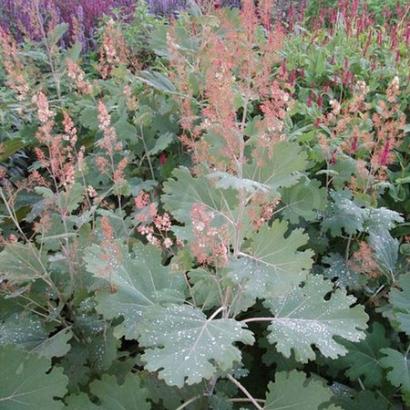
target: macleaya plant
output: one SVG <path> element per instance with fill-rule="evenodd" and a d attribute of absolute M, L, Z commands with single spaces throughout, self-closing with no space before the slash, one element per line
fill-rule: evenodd
<path fill-rule="evenodd" d="M 403 39 L 377 61 L 390 61 L 389 69 L 377 71 L 384 81 L 376 89 L 346 62 L 334 68 L 331 55 L 322 57 L 343 32 L 350 40 L 357 32 L 366 43 L 365 26 L 339 27 L 340 32 L 313 33 L 319 43 L 302 44 L 273 19 L 273 2 L 244 0 L 241 9 L 195 7 L 166 24 L 154 26 L 143 52 L 134 53 L 123 26 L 111 19 L 104 24 L 96 53 L 81 56 L 78 41 L 70 49 L 59 46 L 69 27 L 59 24 L 50 28 L 35 49 L 32 44 L 18 44 L 6 30 L 0 30 L 0 96 L 5 96 L 0 109 L 2 140 L 0 155 L 6 159 L 24 146 L 30 159 L 24 175 L 13 174 L 10 167 L 0 167 L 0 361 L 0 408 L 10 410 L 60 409 L 191 410 L 281 409 L 312 410 L 395 409 L 409 402 L 408 337 L 410 333 L 410 283 L 405 199 L 392 206 L 389 197 L 396 191 L 406 197 L 409 158 L 403 69 L 406 56 Z"/>
<path fill-rule="evenodd" d="M 120 238 L 115 239 L 109 228 L 103 242 L 85 251 L 87 270 L 108 283 L 108 290 L 99 292 L 96 310 L 109 320 L 121 316 L 123 321 L 114 329 L 115 336 L 138 341 L 144 352 L 140 358 L 148 371 L 156 371 L 167 385 L 180 387 L 202 382 L 204 390 L 187 401 L 186 406 L 196 401 L 198 407 L 210 405 L 215 387 L 220 379 L 229 379 L 243 394 L 245 399 L 259 409 L 275 407 L 272 390 L 265 401 L 254 397 L 239 381 L 242 365 L 242 346 L 254 343 L 253 324 L 259 322 L 266 323 L 267 339 L 288 359 L 293 349 L 295 360 L 305 363 L 317 357 L 314 347 L 325 357 L 336 358 L 347 353 L 341 340 L 356 342 L 363 339 L 368 317 L 361 306 L 355 306 L 356 299 L 324 279 L 311 273 L 312 254 L 306 247 L 308 237 L 299 229 L 292 229 L 279 215 L 284 205 L 281 200 L 282 191 L 308 178 L 305 173 L 309 165 L 305 155 L 297 144 L 288 140 L 284 123 L 291 100 L 286 84 L 276 80 L 271 74 L 283 36 L 282 29 L 268 30 L 269 16 L 256 12 L 251 2 L 246 2 L 240 15 L 216 13 L 218 31 L 199 20 L 192 19 L 189 33 L 178 32 L 180 22 L 169 30 L 167 39 L 173 73 L 171 77 L 181 102 L 183 134 L 180 140 L 192 154 L 194 175 L 186 168 L 178 168 L 164 185 L 163 206 L 178 222 L 170 228 L 180 244 L 171 250 L 176 253 L 167 266 L 162 266 L 160 252 L 149 245 L 135 245 L 130 253 Z M 330 405 L 331 393 L 320 382 L 312 382 L 304 387 L 306 391 L 317 388 L 322 394 L 307 405 L 314 409 L 314 403 Z M 194 48 L 185 53 L 178 42 L 194 34 L 199 40 Z M 306 375 L 296 372 L 283 379 L 277 378 L 276 383 L 292 383 Z M 266 315 L 260 317 L 251 307 L 262 301 Z M 138 228 L 152 244 L 151 230 L 142 226 Z M 147 197 L 137 197 L 136 205 L 148 207 Z"/>

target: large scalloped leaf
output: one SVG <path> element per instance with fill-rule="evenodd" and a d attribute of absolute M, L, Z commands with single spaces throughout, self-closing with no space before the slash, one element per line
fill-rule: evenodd
<path fill-rule="evenodd" d="M 387 374 L 387 378 L 394 386 L 403 388 L 401 389 L 408 394 L 410 391 L 410 360 L 407 354 L 403 354 L 396 350 L 389 348 L 385 348 L 380 350 L 385 356 L 380 361 L 381 365 L 386 369 L 390 369 Z"/>
<path fill-rule="evenodd" d="M 116 240 L 104 246 L 93 245 L 86 250 L 85 260 L 87 264 L 87 270 L 99 278 L 106 280 L 115 289 L 114 293 L 110 292 L 100 292 L 97 297 L 98 304 L 97 309 L 105 318 L 110 319 L 121 316 L 125 319 L 116 329 L 115 333 L 117 337 L 125 336 L 128 340 L 138 337 L 135 328 L 145 308 L 157 303 L 183 301 L 185 285 L 183 278 L 179 275 L 171 272 L 169 268 L 161 265 L 161 251 L 151 246 L 137 245 L 130 254 L 125 245 Z"/>
<path fill-rule="evenodd" d="M 307 163 L 306 156 L 299 145 L 285 141 L 281 141 L 276 143 L 270 156 L 267 149 L 262 158 L 255 159 L 253 162 L 244 166 L 243 177 L 249 180 L 254 181 L 270 189 L 271 193 L 277 195 L 279 188 L 288 187 L 294 185 L 300 178 L 307 167 Z M 263 166 L 260 165 L 262 161 Z"/>
<path fill-rule="evenodd" d="M 329 230 L 332 236 L 336 237 L 341 235 L 343 231 L 352 235 L 358 232 L 371 232 L 383 230 L 390 230 L 398 223 L 403 222 L 403 217 L 397 212 L 383 207 L 379 208 L 363 207 L 358 204 L 353 200 L 353 196 L 351 192 L 347 190 L 341 191 L 332 191 L 330 195 L 334 201 L 329 203 L 325 217 L 322 226 L 323 230 Z"/>
<path fill-rule="evenodd" d="M 122 384 L 118 384 L 116 377 L 112 375 L 105 375 L 99 380 L 94 381 L 91 385 L 90 388 L 91 393 L 98 398 L 101 403 L 99 407 L 102 410 L 150 410 L 152 405 L 147 401 L 148 397 L 148 390 L 142 387 L 140 378 L 134 374 L 128 374 L 124 381 Z"/>
<path fill-rule="evenodd" d="M 345 410 L 370 410 L 368 409 L 377 410 L 391 410 L 393 407 L 389 405 L 389 404 L 385 397 L 380 395 L 376 396 L 374 393 L 369 390 L 365 390 L 358 393 L 356 392 L 352 395 L 344 393 L 340 395 L 336 398 L 335 402 L 339 405 Z"/>
<path fill-rule="evenodd" d="M 410 336 L 410 273 L 399 276 L 398 286 L 399 285 L 401 290 L 394 288 L 390 291 L 389 300 L 393 308 L 393 316 L 397 321 L 399 325 L 401 330 Z"/>
<path fill-rule="evenodd" d="M 20 284 L 26 282 L 33 281 L 42 277 L 45 273 L 45 267 L 47 264 L 47 260 L 46 255 L 38 250 L 31 244 L 14 243 L 16 244 L 8 244 L 0 254 L 0 278 L 2 277 L 14 284 Z"/>
<path fill-rule="evenodd" d="M 101 408 L 97 405 L 91 402 L 87 394 L 83 393 L 79 393 L 81 394 L 72 395 L 68 396 L 65 401 L 66 401 L 66 405 L 65 410 L 101 410 Z"/>
<path fill-rule="evenodd" d="M 167 307 L 153 306 L 145 311 L 143 320 L 138 327 L 140 336 L 139 343 L 146 348 L 145 352 L 142 357 L 146 364 L 146 369 L 150 371 L 158 371 L 159 377 L 165 380 L 166 384 L 182 387 L 184 383 L 191 384 L 199 383 L 202 379 L 210 379 L 219 369 L 224 371 L 230 370 L 234 362 L 239 362 L 241 358 L 240 350 L 232 345 L 237 342 L 252 344 L 254 340 L 252 333 L 248 330 L 243 328 L 244 325 L 232 319 L 208 319 L 203 312 L 196 308 L 186 305 L 171 305 Z"/>
<path fill-rule="evenodd" d="M 303 287 L 298 287 L 284 295 L 275 297 L 269 300 L 265 300 L 265 304 L 273 312 L 274 316 L 268 328 L 269 332 L 268 337 L 269 342 L 276 344 L 276 348 L 286 357 L 290 357 L 292 348 L 294 350 L 296 359 L 304 363 L 310 360 L 314 360 L 316 355 L 311 345 L 315 345 L 325 357 L 336 358 L 347 353 L 347 349 L 333 337 L 337 336 L 350 341 L 357 342 L 365 337 L 366 324 L 368 317 L 361 305 L 351 307 L 356 301 L 355 296 L 347 295 L 344 289 L 337 289 L 333 292 L 333 284 L 319 276 L 310 276 Z M 331 292 L 329 299 L 324 297 Z"/>
<path fill-rule="evenodd" d="M 0 409 L 5 410 L 58 410 L 63 408 L 63 403 L 54 399 L 63 397 L 66 393 L 67 377 L 63 376 L 61 368 L 55 368 L 48 374 L 51 364 L 51 360 L 24 351 L 18 348 L 11 346 L 0 347 Z"/>
<path fill-rule="evenodd" d="M 194 178 L 186 167 L 181 167 L 173 171 L 172 178 L 164 183 L 164 193 L 161 198 L 164 204 L 165 209 L 171 213 L 177 221 L 185 224 L 186 229 L 176 229 L 179 227 L 172 228 L 181 239 L 191 239 L 190 235 L 192 222 L 191 217 L 192 206 L 195 204 L 203 204 L 207 210 L 215 215 L 213 222 L 214 226 L 227 224 L 232 227 L 235 219 L 234 212 L 237 206 L 237 192 L 232 189 L 217 189 L 208 178 L 200 176 Z"/>
<path fill-rule="evenodd" d="M 31 314 L 20 314 L 14 313 L 2 323 L 0 323 L 0 345 L 4 345 L 11 344 L 25 349 L 47 358 L 58 357 L 64 356 L 69 350 L 71 346 L 68 342 L 73 336 L 71 329 L 67 328 L 60 330 L 50 337 L 48 332 L 44 327 L 42 322 L 38 317 Z"/>
<path fill-rule="evenodd" d="M 342 286 L 353 290 L 360 289 L 367 283 L 367 277 L 364 275 L 356 272 L 352 270 L 346 261 L 345 257 L 337 253 L 330 253 L 330 254 L 322 258 L 322 264 L 330 266 L 324 269 L 322 273 L 326 278 L 333 279 L 338 279 L 334 282 L 339 286 Z"/>
<path fill-rule="evenodd" d="M 307 221 L 315 220 L 318 216 L 318 212 L 324 209 L 326 205 L 326 199 L 327 193 L 326 189 L 320 186 L 320 182 L 316 180 L 306 180 L 302 181 L 297 184 L 282 190 L 282 201 L 285 205 L 285 206 L 282 212 L 284 217 L 288 219 L 292 223 L 297 224 L 301 218 Z"/>
<path fill-rule="evenodd" d="M 365 209 L 359 206 L 353 201 L 351 200 L 352 196 L 349 191 L 333 191 L 329 194 L 332 197 L 333 201 L 328 204 L 327 214 L 324 219 L 322 224 L 322 228 L 324 231 L 329 230 L 332 236 L 341 236 L 343 231 L 352 235 L 359 231 L 364 231 L 364 226 L 367 215 Z"/>
<path fill-rule="evenodd" d="M 350 380 L 355 381 L 360 377 L 363 383 L 366 387 L 379 386 L 383 381 L 383 369 L 380 363 L 381 354 L 379 353 L 380 349 L 390 345 L 390 341 L 385 335 L 385 331 L 383 325 L 375 321 L 370 331 L 366 332 L 366 338 L 358 343 L 344 342 L 344 346 L 348 349 L 348 354 L 342 358 L 338 359 L 341 364 L 348 368 L 345 373 L 349 378 Z"/>
<path fill-rule="evenodd" d="M 172 386 L 167 385 L 164 381 L 159 379 L 156 374 L 145 371 L 141 371 L 139 375 L 142 381 L 142 386 L 149 391 L 149 397 L 153 404 L 154 409 L 160 408 L 164 410 L 174 410 L 191 398 L 203 393 L 203 384 L 197 384 L 189 386 L 185 384 L 182 389 Z"/>
<path fill-rule="evenodd" d="M 102 378 L 91 383 L 90 388 L 91 393 L 99 400 L 100 404 L 97 405 L 90 401 L 88 395 L 81 393 L 77 395 L 71 395 L 66 399 L 67 404 L 66 409 L 69 410 L 151 410 L 151 404 L 147 401 L 148 397 L 148 390 L 142 387 L 140 377 L 134 374 L 128 374 L 122 384 L 118 384 L 116 376 L 104 374 Z"/>
<path fill-rule="evenodd" d="M 312 265 L 312 254 L 311 250 L 299 251 L 297 250 L 307 244 L 308 236 L 300 229 L 295 229 L 285 238 L 288 227 L 286 222 L 275 220 L 270 227 L 266 225 L 251 237 L 247 247 L 240 252 L 240 258 L 232 262 L 230 266 L 231 270 L 230 278 L 239 288 L 239 292 L 242 292 L 253 301 L 257 298 L 265 298 L 286 293 L 304 279 Z"/>
<path fill-rule="evenodd" d="M 332 398 L 332 392 L 323 382 L 306 377 L 305 373 L 294 370 L 288 373 L 286 372 L 279 372 L 275 374 L 275 382 L 270 382 L 268 386 L 268 392 L 265 403 L 264 410 L 276 410 L 285 409 L 300 410 L 337 409 L 341 409 L 329 403 Z"/>
<path fill-rule="evenodd" d="M 392 237 L 387 229 L 375 229 L 370 232 L 369 239 L 369 244 L 372 248 L 374 252 L 375 257 L 381 270 L 386 274 L 390 276 L 394 275 L 395 270 L 398 259 L 399 249 L 399 240 Z"/>

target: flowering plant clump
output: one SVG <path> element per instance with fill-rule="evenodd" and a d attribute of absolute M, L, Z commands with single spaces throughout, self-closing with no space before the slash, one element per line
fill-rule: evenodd
<path fill-rule="evenodd" d="M 298 9 L 270 1 L 244 0 L 239 8 L 229 8 L 220 3 L 185 4 L 177 19 L 154 18 L 145 5 L 138 6 L 133 19 L 106 19 L 95 37 L 91 28 L 87 35 L 95 48 L 82 48 L 82 36 L 74 36 L 76 24 L 64 24 L 54 2 L 38 36 L 26 42 L 13 30 L 0 29 L 0 361 L 0 408 L 18 410 L 57 409 L 196 410 L 285 409 L 404 409 L 410 406 L 409 366 L 410 328 L 410 165 L 408 16 L 399 6 L 392 24 L 357 1 L 339 3 L 336 15 L 325 7 L 315 20 L 311 16 L 312 5 Z M 287 23 L 278 21 L 278 8 L 290 11 Z M 18 18 L 9 21 L 23 29 Z"/>
<path fill-rule="evenodd" d="M 90 1 L 78 0 L 0 0 L 0 26 L 16 35 L 18 39 L 25 37 L 34 40 L 40 40 L 44 34 L 45 27 L 51 27 L 63 23 L 67 23 L 70 27 L 70 35 L 66 37 L 70 41 L 81 41 L 85 46 L 89 40 L 93 39 L 98 22 L 104 15 L 109 14 L 116 9 L 120 9 L 125 18 L 133 12 L 135 5 L 134 0 L 94 0 Z"/>

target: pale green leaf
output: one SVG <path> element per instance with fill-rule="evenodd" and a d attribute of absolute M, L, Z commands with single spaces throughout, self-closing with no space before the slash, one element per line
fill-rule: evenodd
<path fill-rule="evenodd" d="M 77 395 L 71 395 L 66 398 L 66 405 L 65 410 L 101 410 L 101 407 L 91 402 L 87 394 L 83 393 L 81 393 Z"/>
<path fill-rule="evenodd" d="M 116 329 L 115 334 L 119 337 L 124 336 L 128 339 L 136 338 L 135 328 L 145 308 L 157 303 L 168 302 L 175 302 L 184 300 L 184 292 L 185 285 L 182 277 L 161 264 L 161 251 L 153 246 L 144 246 L 140 244 L 134 248 L 132 252 L 128 251 L 127 246 L 117 240 L 103 246 L 93 245 L 86 250 L 85 257 L 88 271 L 108 282 L 116 291 L 100 292 L 97 297 L 98 303 L 97 310 L 108 319 L 122 316 L 124 320 Z"/>
<path fill-rule="evenodd" d="M 384 273 L 391 275 L 393 275 L 396 268 L 398 258 L 399 250 L 399 240 L 392 237 L 388 230 L 384 229 L 378 229 L 378 230 L 370 232 L 369 239 L 369 244 L 373 250 L 377 261 L 379 266 Z"/>
<path fill-rule="evenodd" d="M 34 347 L 31 351 L 36 353 L 40 356 L 48 358 L 57 357 L 61 357 L 65 355 L 69 351 L 71 347 L 69 343 L 68 343 L 73 336 L 72 330 L 67 328 L 61 330 L 55 334 L 45 339 L 40 343 Z"/>
<path fill-rule="evenodd" d="M 275 374 L 275 382 L 270 382 L 268 386 L 268 392 L 266 398 L 266 402 L 263 408 L 265 410 L 281 410 L 288 409 L 297 410 L 342 409 L 329 403 L 332 398 L 332 392 L 323 382 L 306 377 L 305 373 L 294 370 L 288 373 L 284 372 L 279 372 Z"/>
<path fill-rule="evenodd" d="M 265 301 L 265 305 L 273 312 L 274 316 L 268 328 L 269 332 L 268 339 L 286 357 L 290 357 L 293 348 L 297 360 L 303 363 L 315 359 L 316 355 L 311 346 L 315 346 L 325 357 L 336 358 L 347 353 L 347 349 L 333 337 L 337 336 L 352 342 L 357 342 L 365 338 L 366 323 L 368 319 L 363 307 L 358 305 L 351 307 L 356 301 L 355 296 L 347 295 L 345 290 L 339 289 L 333 290 L 333 284 L 319 276 L 309 276 L 303 287 L 298 287 L 288 293 Z M 325 299 L 328 292 L 332 292 L 329 298 Z"/>
<path fill-rule="evenodd" d="M 389 404 L 385 397 L 378 395 L 377 397 L 371 390 L 365 390 L 358 393 L 352 395 L 348 394 L 343 394 L 337 397 L 335 401 L 340 406 L 345 410 L 370 410 L 368 409 L 377 410 L 391 410 L 392 408 Z"/>
<path fill-rule="evenodd" d="M 318 216 L 318 212 L 324 209 L 326 205 L 326 188 L 320 188 L 320 182 L 316 180 L 305 180 L 291 187 L 283 189 L 282 194 L 282 202 L 284 203 L 283 216 L 288 219 L 292 223 L 297 224 L 301 218 L 307 221 L 315 220 Z"/>
<path fill-rule="evenodd" d="M 385 356 L 380 361 L 381 365 L 386 369 L 388 369 L 387 378 L 395 387 L 400 387 L 406 392 L 410 392 L 410 361 L 407 354 L 405 355 L 396 350 L 389 348 L 385 348 L 380 350 Z"/>
<path fill-rule="evenodd" d="M 350 235 L 356 234 L 358 232 L 372 232 L 392 229 L 398 223 L 402 222 L 403 220 L 399 213 L 385 208 L 379 208 L 363 207 L 356 203 L 353 199 L 352 193 L 347 190 L 342 191 L 332 191 L 330 195 L 333 201 L 329 203 L 323 223 L 323 230 L 329 230 L 332 236 L 340 236 L 343 231 Z"/>
<path fill-rule="evenodd" d="M 312 254 L 310 250 L 301 251 L 297 249 L 307 244 L 308 236 L 300 229 L 293 230 L 289 235 L 285 237 L 288 227 L 286 222 L 275 220 L 270 227 L 265 225 L 257 232 L 252 235 L 247 245 L 240 253 L 240 258 L 231 262 L 230 266 L 231 271 L 230 277 L 243 293 L 252 299 L 269 297 L 286 293 L 300 283 L 307 275 L 312 265 Z"/>
<path fill-rule="evenodd" d="M 0 409 L 5 410 L 58 410 L 63 408 L 63 402 L 54 399 L 63 397 L 66 392 L 67 379 L 62 373 L 62 368 L 55 368 L 48 374 L 51 364 L 51 360 L 26 352 L 18 348 L 11 346 L 0 347 Z"/>
<path fill-rule="evenodd" d="M 212 222 L 213 226 L 227 225 L 232 230 L 235 223 L 235 211 L 237 207 L 237 192 L 232 189 L 217 189 L 208 178 L 202 176 L 194 178 L 187 168 L 182 167 L 173 171 L 172 178 L 165 182 L 164 187 L 164 192 L 162 199 L 165 209 L 171 213 L 177 221 L 184 223 L 186 228 L 182 229 L 173 228 L 180 239 L 192 239 L 192 220 L 191 215 L 193 204 L 201 204 L 214 218 Z"/>
<path fill-rule="evenodd" d="M 128 119 L 124 116 L 123 115 L 114 125 L 115 129 L 118 136 L 120 140 L 124 141 L 128 141 L 134 144 L 137 139 L 138 131 L 136 127 L 128 121 Z"/>
<path fill-rule="evenodd" d="M 336 279 L 336 285 L 345 287 L 353 290 L 362 288 L 366 284 L 367 280 L 366 276 L 356 272 L 352 270 L 346 261 L 345 257 L 337 253 L 330 253 L 329 255 L 324 257 L 322 261 L 324 265 L 329 265 L 329 267 L 325 268 L 322 273 L 327 278 L 332 279 Z"/>
<path fill-rule="evenodd" d="M 6 245 L 5 249 L 0 254 L 0 276 L 6 279 L 13 284 L 21 284 L 25 282 L 33 281 L 42 277 L 45 273 L 45 267 L 47 264 L 47 259 L 45 255 L 35 248 L 32 244 L 15 243 Z"/>
<path fill-rule="evenodd" d="M 390 291 L 389 300 L 393 308 L 393 316 L 399 324 L 400 330 L 404 332 L 408 335 L 410 335 L 410 273 L 399 276 L 398 286 L 399 284 L 400 289 L 394 288 Z"/>
<path fill-rule="evenodd" d="M 240 178 L 234 175 L 225 172 L 219 171 L 209 173 L 207 176 L 209 179 L 215 181 L 215 187 L 223 189 L 227 189 L 231 188 L 237 190 L 243 190 L 249 193 L 264 192 L 270 192 L 270 186 L 262 183 L 244 178 Z"/>
<path fill-rule="evenodd" d="M 172 94 L 176 93 L 176 89 L 173 83 L 163 74 L 158 72 L 150 71 L 142 71 L 137 78 L 143 82 L 156 89 L 163 92 Z"/>
<path fill-rule="evenodd" d="M 15 313 L 10 316 L 0 324 L 0 345 L 14 345 L 25 349 L 30 350 L 41 344 L 48 337 L 48 333 L 45 329 L 39 317 L 31 314 L 27 314 L 25 313 Z"/>
<path fill-rule="evenodd" d="M 150 410 L 151 406 L 148 402 L 148 391 L 142 387 L 140 378 L 134 374 L 128 374 L 123 384 L 118 384 L 115 376 L 109 375 L 105 375 L 99 380 L 94 381 L 91 385 L 90 388 L 91 393 L 98 398 L 101 403 L 99 407 L 102 410 Z"/>
<path fill-rule="evenodd" d="M 329 230 L 332 236 L 341 236 L 343 231 L 352 235 L 360 231 L 364 231 L 364 226 L 367 214 L 364 208 L 358 206 L 355 202 L 351 200 L 352 196 L 349 191 L 332 191 L 330 195 L 333 201 L 329 203 L 325 217 L 323 221 L 322 228 L 325 231 Z"/>
<path fill-rule="evenodd" d="M 192 284 L 191 291 L 197 305 L 202 307 L 202 309 L 208 309 L 222 305 L 221 287 L 220 283 L 221 279 L 217 274 L 211 271 L 206 270 L 202 268 L 197 268 L 189 272 L 189 279 Z"/>
<path fill-rule="evenodd" d="M 244 171 L 243 178 L 257 182 L 269 188 L 272 194 L 277 195 L 279 188 L 288 187 L 294 185 L 300 178 L 307 167 L 307 163 L 306 156 L 299 145 L 285 141 L 281 141 L 274 145 L 271 156 L 268 149 L 263 157 L 253 161 L 252 163 L 244 166 Z M 263 166 L 259 166 L 262 161 Z"/>
<path fill-rule="evenodd" d="M 163 151 L 175 140 L 175 136 L 172 132 L 167 132 L 163 134 L 155 141 L 155 144 L 148 152 L 149 155 L 155 155 Z"/>
<path fill-rule="evenodd" d="M 233 319 L 208 319 L 202 311 L 187 305 L 173 305 L 166 307 L 155 306 L 146 310 L 143 320 L 139 327 L 139 343 L 146 348 L 143 359 L 146 364 L 146 369 L 150 371 L 157 371 L 160 378 L 170 385 L 181 387 L 186 383 L 191 384 L 199 383 L 202 379 L 209 379 L 216 374 L 218 369 L 225 371 L 230 370 L 235 362 L 239 362 L 241 358 L 240 350 L 232 344 L 238 342 L 252 344 L 254 340 L 252 333 L 241 324 Z"/>
<path fill-rule="evenodd" d="M 338 359 L 341 365 L 348 368 L 345 373 L 348 378 L 352 381 L 356 381 L 360 377 L 364 385 L 367 387 L 379 386 L 383 381 L 383 369 L 380 363 L 381 356 L 379 352 L 381 348 L 389 346 L 390 342 L 388 338 L 386 338 L 384 328 L 379 322 L 374 322 L 370 332 L 366 332 L 366 338 L 358 343 L 344 342 L 342 343 L 348 350 L 348 354 L 345 356 Z"/>
<path fill-rule="evenodd" d="M 393 210 L 383 207 L 378 208 L 366 208 L 366 219 L 365 226 L 367 231 L 390 230 L 395 227 L 399 223 L 403 223 L 404 219 L 399 213 Z"/>

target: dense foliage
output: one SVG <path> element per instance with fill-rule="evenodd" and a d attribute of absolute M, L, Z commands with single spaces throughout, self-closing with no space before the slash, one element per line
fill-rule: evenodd
<path fill-rule="evenodd" d="M 368 9 L 356 1 L 340 3 L 338 8 L 312 1 L 307 9 L 290 14 L 287 25 L 281 25 L 271 1 L 243 1 L 241 9 L 190 3 L 186 12 L 171 20 L 153 17 L 141 3 L 131 19 L 104 20 L 100 29 L 89 31 L 98 47 L 85 49 L 79 38 L 71 37 L 70 26 L 59 21 L 41 26 L 42 35 L 21 41 L 6 28 L 0 28 L 0 363 L 0 409 L 106 409 L 179 410 L 270 409 L 404 409 L 410 407 L 410 245 L 409 8 L 404 4 L 392 10 L 389 19 L 374 0 Z"/>

